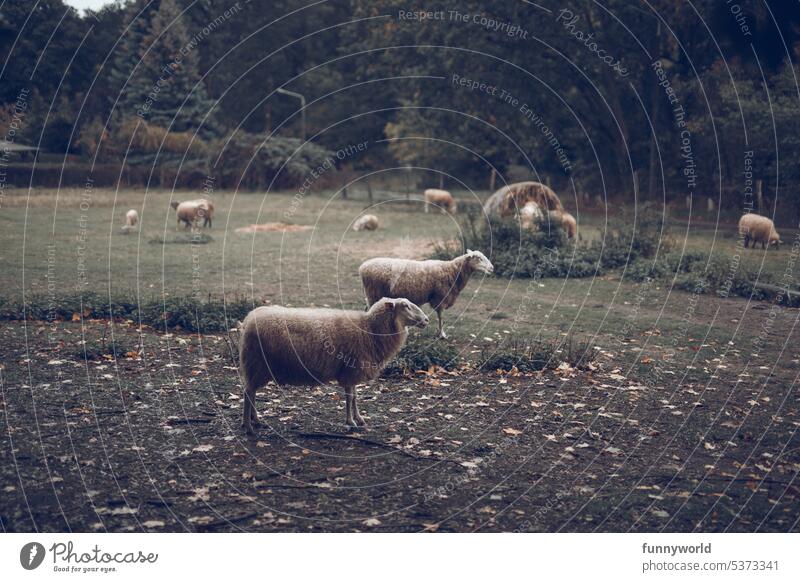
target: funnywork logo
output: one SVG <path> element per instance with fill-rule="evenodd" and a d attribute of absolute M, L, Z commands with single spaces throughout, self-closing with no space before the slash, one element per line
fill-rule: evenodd
<path fill-rule="evenodd" d="M 43 545 L 37 542 L 30 542 L 23 546 L 20 553 L 20 562 L 23 568 L 27 570 L 33 570 L 40 566 L 45 557 L 45 549 Z"/>

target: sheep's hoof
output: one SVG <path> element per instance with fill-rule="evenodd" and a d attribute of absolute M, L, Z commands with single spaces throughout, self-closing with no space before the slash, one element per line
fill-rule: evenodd
<path fill-rule="evenodd" d="M 256 432 L 253 425 L 249 423 L 242 423 L 242 427 L 247 435 L 250 436 L 255 436 Z M 255 426 L 259 426 L 258 424 Z"/>
<path fill-rule="evenodd" d="M 362 416 L 359 415 L 355 417 L 355 423 L 360 427 L 366 426 L 366 422 Z"/>
<path fill-rule="evenodd" d="M 444 331 L 441 331 L 438 336 L 439 339 L 447 339 L 448 337 Z"/>

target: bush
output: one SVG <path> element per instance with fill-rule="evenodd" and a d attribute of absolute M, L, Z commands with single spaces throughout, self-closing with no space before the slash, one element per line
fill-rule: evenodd
<path fill-rule="evenodd" d="M 178 329 L 190 332 L 217 333 L 226 331 L 235 326 L 236 322 L 242 320 L 254 306 L 251 301 L 238 297 L 225 301 L 210 298 L 204 302 L 190 296 L 154 298 L 137 303 L 134 298 L 120 297 L 110 298 L 92 293 L 82 295 L 74 294 L 61 297 L 52 302 L 47 296 L 31 296 L 25 305 L 5 300 L 0 301 L 0 320 L 14 320 L 69 321 L 73 320 L 118 318 L 127 319 L 165 331 Z"/>
<path fill-rule="evenodd" d="M 595 351 L 589 342 L 575 343 L 570 335 L 564 343 L 553 339 L 548 341 L 527 339 L 519 340 L 510 340 L 499 345 L 490 350 L 486 349 L 481 353 L 478 364 L 480 370 L 491 371 L 497 370 L 508 371 L 515 369 L 521 372 L 532 372 L 558 368 L 563 362 L 574 368 L 584 368 L 595 359 Z"/>
<path fill-rule="evenodd" d="M 420 370 L 427 370 L 432 366 L 439 367 L 449 370 L 457 366 L 459 359 L 459 352 L 455 347 L 440 340 L 425 339 L 420 337 L 414 337 L 409 340 L 401 351 L 386 367 L 383 372 L 383 376 L 392 376 L 408 374 Z"/>

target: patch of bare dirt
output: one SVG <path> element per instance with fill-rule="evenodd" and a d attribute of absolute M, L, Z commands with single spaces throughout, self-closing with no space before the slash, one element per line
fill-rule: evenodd
<path fill-rule="evenodd" d="M 253 224 L 243 227 L 237 228 L 234 232 L 241 233 L 270 232 L 279 232 L 283 233 L 288 232 L 297 232 L 311 230 L 313 227 L 309 225 L 301 225 L 279 222 L 270 222 L 272 223 L 258 224 Z"/>

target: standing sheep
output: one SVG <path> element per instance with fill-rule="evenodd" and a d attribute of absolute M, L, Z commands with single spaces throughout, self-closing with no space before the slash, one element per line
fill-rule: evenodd
<path fill-rule="evenodd" d="M 447 191 L 439 189 L 427 189 L 424 191 L 425 207 L 425 212 L 428 213 L 431 206 L 438 207 L 442 213 L 456 214 L 456 202 L 453 196 Z"/>
<path fill-rule="evenodd" d="M 139 215 L 136 209 L 130 209 L 126 214 L 126 223 L 122 228 L 122 232 L 126 234 L 130 232 L 135 229 L 139 221 Z"/>
<path fill-rule="evenodd" d="M 755 248 L 755 244 L 759 242 L 762 244 L 762 249 L 766 249 L 767 245 L 774 246 L 778 250 L 781 243 L 780 237 L 775 228 L 773 221 L 766 217 L 750 213 L 741 216 L 738 227 L 740 236 L 744 236 L 744 247 L 748 249 L 749 241 L 753 241 L 753 248 Z"/>
<path fill-rule="evenodd" d="M 497 216 L 502 217 L 514 215 L 529 202 L 535 202 L 542 210 L 557 211 L 563 211 L 563 206 L 555 192 L 547 186 L 538 182 L 528 181 L 508 185 L 498 190 L 488 198 L 484 206 L 485 213 L 489 216 Z"/>
<path fill-rule="evenodd" d="M 362 216 L 355 221 L 353 225 L 353 231 L 362 231 L 366 230 L 371 231 L 377 230 L 379 227 L 379 220 L 376 215 L 367 214 Z"/>
<path fill-rule="evenodd" d="M 240 353 L 239 367 L 244 387 L 243 427 L 249 435 L 259 423 L 255 403 L 257 389 L 266 385 L 271 380 L 277 384 L 296 385 L 315 385 L 335 380 L 344 388 L 346 403 L 346 424 L 352 427 L 365 425 L 365 421 L 359 412 L 356 400 L 356 385 L 376 378 L 385 366 L 402 348 L 407 338 L 407 326 L 426 327 L 429 319 L 420 308 L 406 299 L 382 299 L 366 312 L 325 309 L 308 309 L 268 306 L 256 308 L 247 315 L 241 326 Z"/>
<path fill-rule="evenodd" d="M 211 229 L 214 210 L 214 205 L 210 200 L 204 199 L 198 199 L 189 201 L 181 202 L 175 201 L 171 202 L 171 207 L 176 210 L 177 216 L 177 228 L 179 229 L 182 222 L 185 223 L 185 228 L 190 228 L 194 226 L 200 218 L 203 218 L 203 227 L 207 226 Z"/>
<path fill-rule="evenodd" d="M 430 304 L 437 313 L 439 338 L 446 338 L 443 328 L 442 311 L 451 307 L 454 303 L 474 272 L 489 274 L 493 273 L 493 266 L 486 256 L 479 251 L 468 250 L 465 254 L 449 261 L 431 260 L 420 261 L 391 258 L 374 258 L 362 263 L 359 270 L 368 306 L 372 306 L 383 297 L 397 298 L 404 297 L 418 305 Z"/>

